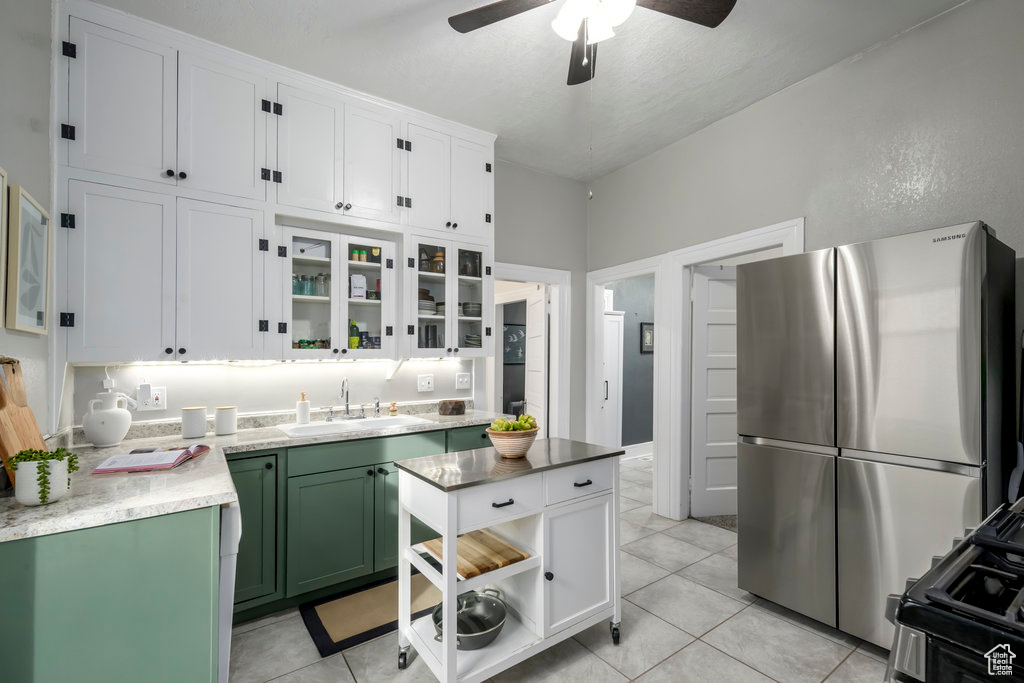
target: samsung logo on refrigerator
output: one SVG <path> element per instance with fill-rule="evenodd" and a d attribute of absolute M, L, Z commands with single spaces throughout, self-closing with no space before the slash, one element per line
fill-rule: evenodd
<path fill-rule="evenodd" d="M 966 233 L 959 233 L 957 234 L 949 235 L 937 237 L 932 238 L 932 242 L 935 243 L 949 241 L 958 239 L 962 239 L 966 238 Z"/>

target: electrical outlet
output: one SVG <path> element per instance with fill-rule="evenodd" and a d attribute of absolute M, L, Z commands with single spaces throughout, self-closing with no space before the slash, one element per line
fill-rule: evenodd
<path fill-rule="evenodd" d="M 427 374 L 425 375 L 418 375 L 418 383 L 417 381 L 418 392 L 430 392 L 434 391 L 434 374 Z"/>
<path fill-rule="evenodd" d="M 137 390 L 137 400 L 138 404 L 137 411 L 158 411 L 165 410 L 167 405 L 167 392 L 166 387 L 153 387 L 147 384 L 141 384 Z"/>
<path fill-rule="evenodd" d="M 471 373 L 456 373 L 455 389 L 460 390 L 467 390 L 471 388 Z"/>

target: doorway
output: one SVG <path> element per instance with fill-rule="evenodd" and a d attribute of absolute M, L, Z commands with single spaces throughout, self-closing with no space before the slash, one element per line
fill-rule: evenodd
<path fill-rule="evenodd" d="M 495 323 L 497 339 L 489 392 L 493 399 L 494 410 L 516 416 L 527 413 L 536 418 L 539 428 L 538 437 L 545 438 L 549 435 L 550 373 L 551 287 L 545 283 L 495 280 Z"/>

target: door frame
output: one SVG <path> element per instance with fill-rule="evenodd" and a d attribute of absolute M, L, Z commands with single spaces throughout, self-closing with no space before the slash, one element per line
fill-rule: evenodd
<path fill-rule="evenodd" d="M 501 354 L 502 350 L 495 334 L 495 354 L 488 359 L 488 372 L 493 379 L 486 408 L 489 412 L 504 413 L 503 390 L 503 360 Z M 509 303 L 526 302 L 529 295 L 535 292 L 534 286 L 542 283 L 529 283 L 523 282 L 519 287 L 507 291 L 500 295 L 495 294 L 495 305 L 494 330 L 503 329 L 504 317 L 502 306 Z M 547 381 L 550 385 L 550 377 Z"/>
<path fill-rule="evenodd" d="M 598 379 L 604 350 L 600 324 L 604 310 L 603 286 L 614 281 L 650 274 L 655 276 L 654 440 L 653 512 L 665 517 L 680 520 L 689 517 L 689 508 L 691 383 L 690 370 L 691 339 L 689 266 L 773 248 L 781 248 L 784 256 L 803 252 L 805 219 L 801 217 L 684 248 L 656 256 L 588 272 L 586 286 L 587 323 L 586 432 L 588 442 L 595 438 L 598 421 Z"/>
<path fill-rule="evenodd" d="M 549 438 L 570 438 L 570 433 L 571 285 L 571 271 L 559 269 L 495 262 L 493 280 L 542 283 L 550 286 L 548 379 L 549 395 L 548 414 Z M 491 361 L 475 364 L 474 377 L 474 401 L 477 406 L 486 406 L 488 399 L 486 373 L 493 370 L 496 364 Z"/>

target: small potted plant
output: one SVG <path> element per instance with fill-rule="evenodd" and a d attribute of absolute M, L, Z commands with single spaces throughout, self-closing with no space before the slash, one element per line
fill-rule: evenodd
<path fill-rule="evenodd" d="M 66 495 L 70 489 L 70 474 L 78 469 L 78 456 L 61 447 L 53 451 L 37 450 L 23 450 L 10 458 L 6 466 L 9 471 L 17 471 L 15 487 L 15 498 L 19 503 L 29 506 L 42 505 L 57 501 Z"/>
<path fill-rule="evenodd" d="M 494 448 L 505 458 L 519 458 L 524 457 L 536 438 L 538 431 L 536 418 L 524 413 L 516 419 L 497 418 L 486 431 Z"/>

